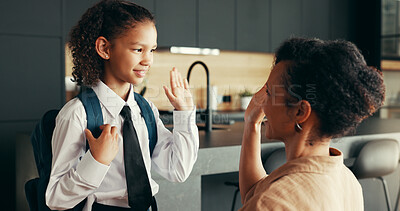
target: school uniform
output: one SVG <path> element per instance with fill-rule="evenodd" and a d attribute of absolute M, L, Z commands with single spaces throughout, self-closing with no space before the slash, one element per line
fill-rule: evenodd
<path fill-rule="evenodd" d="M 92 88 L 100 102 L 104 124 L 109 124 L 118 128 L 118 138 L 119 152 L 109 166 L 100 163 L 95 160 L 88 149 L 86 153 L 86 139 L 84 131 L 87 123 L 85 110 L 80 100 L 75 98 L 68 102 L 61 110 L 56 119 L 56 126 L 54 130 L 52 141 L 52 150 L 53 156 L 51 173 L 49 182 L 46 192 L 46 203 L 52 209 L 62 209 L 71 208 L 87 197 L 86 205 L 83 210 L 90 211 L 94 202 L 101 204 L 122 207 L 129 207 L 128 202 L 123 152 L 123 137 L 122 133 L 123 119 L 120 113 L 125 104 L 130 107 L 133 122 L 139 141 L 153 196 L 158 192 L 159 186 L 151 177 L 151 169 L 172 182 L 182 182 L 186 180 L 190 173 L 197 158 L 199 143 L 198 130 L 195 121 L 195 108 L 191 111 L 173 111 L 174 128 L 172 133 L 166 128 L 159 117 L 158 109 L 150 101 L 149 103 L 155 115 L 158 139 L 151 158 L 150 155 L 148 133 L 145 122 L 140 113 L 140 109 L 134 98 L 133 87 L 132 84 L 126 102 L 101 81 Z"/>

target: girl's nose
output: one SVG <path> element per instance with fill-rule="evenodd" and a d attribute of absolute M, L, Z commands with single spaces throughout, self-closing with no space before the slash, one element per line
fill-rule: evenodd
<path fill-rule="evenodd" d="M 141 65 L 146 66 L 150 66 L 152 64 L 153 60 L 153 55 L 150 51 L 150 53 L 147 53 L 143 54 L 143 56 L 141 61 Z"/>

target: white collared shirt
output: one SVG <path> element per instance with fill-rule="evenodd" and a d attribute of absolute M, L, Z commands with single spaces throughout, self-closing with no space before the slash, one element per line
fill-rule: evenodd
<path fill-rule="evenodd" d="M 99 99 L 102 111 L 104 124 L 109 124 L 118 128 L 118 138 L 119 152 L 109 166 L 99 163 L 92 156 L 89 149 L 86 153 L 86 137 L 84 133 L 87 123 L 85 110 L 80 100 L 75 98 L 68 102 L 60 111 L 56 119 L 56 125 L 52 139 L 52 150 L 53 156 L 51 173 L 49 182 L 46 192 L 46 203 L 52 209 L 64 209 L 73 207 L 86 198 L 87 200 L 84 210 L 90 210 L 94 201 L 104 204 L 122 207 L 129 207 L 127 193 L 123 152 L 123 137 L 122 133 L 123 119 L 119 114 L 126 104 L 130 107 L 133 122 L 140 144 L 153 195 L 158 192 L 159 186 L 151 177 L 151 168 L 167 179 L 174 182 L 182 182 L 187 179 L 197 158 L 199 143 L 198 130 L 195 121 L 195 108 L 191 111 L 173 111 L 174 127 L 172 134 L 162 123 L 157 109 L 154 104 L 148 101 L 154 113 L 157 127 L 158 140 L 151 158 L 150 155 L 148 133 L 144 120 L 140 113 L 140 109 L 135 100 L 132 85 L 126 102 L 121 98 L 106 85 L 100 81 L 96 86 L 92 87 Z"/>

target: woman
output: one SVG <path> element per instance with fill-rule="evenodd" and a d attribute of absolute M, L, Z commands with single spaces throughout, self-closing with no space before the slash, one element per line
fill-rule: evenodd
<path fill-rule="evenodd" d="M 367 66 L 363 57 L 355 45 L 346 41 L 323 41 L 316 39 L 293 38 L 284 42 L 277 51 L 274 67 L 265 85 L 253 98 L 245 113 L 245 124 L 240 161 L 239 182 L 243 205 L 242 210 L 363 210 L 363 200 L 361 186 L 353 174 L 343 163 L 343 155 L 339 150 L 329 147 L 331 138 L 340 137 L 353 131 L 362 120 L 370 116 L 381 106 L 384 99 L 385 88 L 383 84 L 382 73 L 375 69 Z M 260 153 L 260 135 L 261 127 L 263 120 L 265 124 L 266 137 L 270 139 L 279 140 L 285 144 L 287 163 L 268 175 L 263 168 Z"/>

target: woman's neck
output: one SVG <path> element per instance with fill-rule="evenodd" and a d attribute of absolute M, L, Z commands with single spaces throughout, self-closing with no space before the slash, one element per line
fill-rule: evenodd
<path fill-rule="evenodd" d="M 304 135 L 300 135 L 298 136 L 293 138 L 289 140 L 285 140 L 286 157 L 288 161 L 291 160 L 302 157 L 315 156 L 329 156 L 330 138 L 322 138 L 313 140 L 307 139 Z"/>

